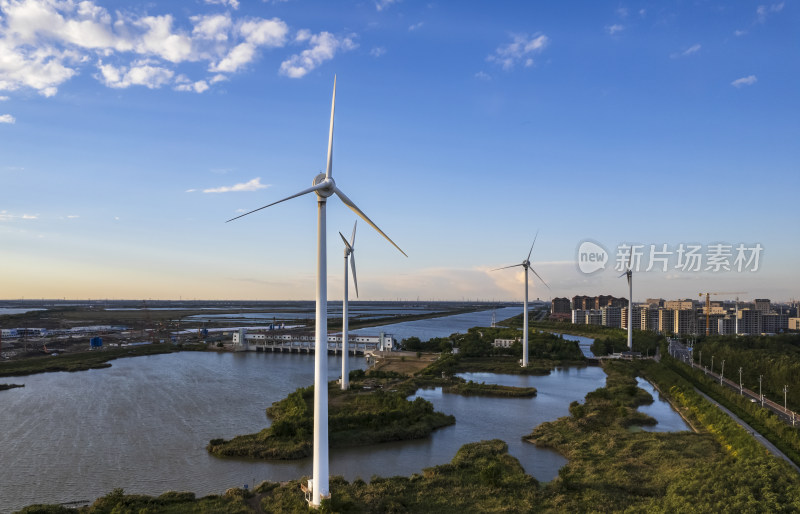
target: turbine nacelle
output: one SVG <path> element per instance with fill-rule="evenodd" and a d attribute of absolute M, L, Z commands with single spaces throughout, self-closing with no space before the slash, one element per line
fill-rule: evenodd
<path fill-rule="evenodd" d="M 318 197 L 325 199 L 333 195 L 336 188 L 335 183 L 332 177 L 328 177 L 323 173 L 319 173 L 313 180 L 312 186 L 316 188 L 315 191 Z"/>

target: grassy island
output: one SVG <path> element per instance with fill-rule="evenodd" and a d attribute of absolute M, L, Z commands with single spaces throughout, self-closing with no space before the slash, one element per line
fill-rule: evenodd
<path fill-rule="evenodd" d="M 335 448 L 423 438 L 438 428 L 454 424 L 456 420 L 453 416 L 434 411 L 431 403 L 421 398 L 411 401 L 406 399 L 419 389 L 427 387 L 442 387 L 443 391 L 454 394 L 505 397 L 531 397 L 536 395 L 536 389 L 468 382 L 458 377 L 441 378 L 430 374 L 411 377 L 396 372 L 356 370 L 350 373 L 351 387 L 349 391 L 341 391 L 335 382 L 329 383 L 329 438 L 331 447 Z M 313 417 L 313 385 L 297 390 L 268 408 L 267 415 L 272 421 L 272 425 L 255 434 L 237 436 L 229 440 L 213 439 L 207 446 L 208 452 L 221 457 L 244 457 L 270 459 L 296 459 L 308 456 L 312 453 Z"/>
<path fill-rule="evenodd" d="M 405 376 L 389 372 L 367 374 L 359 370 L 351 373 L 351 388 L 347 391 L 341 391 L 335 382 L 329 383 L 329 440 L 332 448 L 420 438 L 427 437 L 433 430 L 455 423 L 455 417 L 434 411 L 431 403 L 421 398 L 410 401 L 406 399 L 418 387 Z M 270 426 L 255 434 L 237 436 L 230 440 L 213 439 L 207 447 L 208 451 L 217 456 L 232 457 L 247 457 L 271 459 L 296 459 L 311 455 L 313 428 L 313 385 L 297 390 L 268 408 L 267 415 L 273 422 Z"/>
<path fill-rule="evenodd" d="M 513 397 L 517 398 L 524 397 L 535 397 L 538 391 L 532 387 L 519 387 L 480 383 L 469 381 L 443 387 L 443 391 L 447 393 L 469 396 Z"/>
<path fill-rule="evenodd" d="M 24 384 L 0 384 L 0 391 L 15 388 L 19 388 L 24 387 Z"/>

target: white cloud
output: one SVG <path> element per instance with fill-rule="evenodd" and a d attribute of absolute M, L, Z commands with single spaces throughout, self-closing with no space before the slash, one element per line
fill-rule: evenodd
<path fill-rule="evenodd" d="M 5 209 L 0 212 L 0 222 L 7 222 L 21 219 L 22 220 L 36 220 L 40 216 L 36 215 L 27 214 L 17 215 L 8 213 Z"/>
<path fill-rule="evenodd" d="M 782 11 L 785 4 L 784 2 L 768 5 L 759 5 L 756 11 L 757 15 L 757 19 L 759 23 L 764 23 L 768 15 L 772 13 L 776 13 Z"/>
<path fill-rule="evenodd" d="M 628 9 L 623 7 L 621 7 L 616 10 L 617 14 L 622 18 L 624 18 L 628 16 Z"/>
<path fill-rule="evenodd" d="M 683 52 L 683 55 L 687 56 L 695 53 L 701 49 L 701 45 L 700 44 L 696 44 L 694 45 L 693 45 Z"/>
<path fill-rule="evenodd" d="M 217 14 L 219 15 L 197 16 L 190 18 L 194 23 L 192 34 L 196 37 L 204 39 L 222 42 L 228 40 L 230 31 L 233 25 L 233 23 L 229 15 L 225 14 Z"/>
<path fill-rule="evenodd" d="M 608 34 L 613 35 L 620 31 L 624 30 L 624 26 L 620 24 L 614 24 L 612 25 L 604 27 Z"/>
<path fill-rule="evenodd" d="M 475 78 L 477 78 L 481 80 L 487 81 L 491 80 L 491 76 L 483 71 L 480 71 L 475 74 Z"/>
<path fill-rule="evenodd" d="M 8 114 L 2 114 L 4 115 L 0 115 L 0 123 L 9 124 L 14 124 L 16 120 L 12 115 Z"/>
<path fill-rule="evenodd" d="M 291 78 L 301 78 L 309 72 L 316 68 L 324 62 L 332 59 L 338 51 L 346 51 L 354 49 L 358 45 L 351 39 L 355 36 L 348 36 L 339 38 L 328 32 L 323 32 L 311 36 L 309 40 L 311 47 L 297 54 L 282 62 L 280 68 L 280 73 Z"/>
<path fill-rule="evenodd" d="M 235 10 L 239 8 L 239 0 L 204 0 L 206 4 L 217 5 L 226 5 L 230 7 Z"/>
<path fill-rule="evenodd" d="M 46 96 L 54 96 L 62 84 L 79 74 L 88 66 L 101 60 L 107 68 L 94 76 L 109 87 L 126 87 L 135 83 L 158 88 L 171 83 L 164 78 L 180 76 L 179 67 L 182 63 L 207 62 L 209 71 L 217 74 L 214 78 L 196 77 L 192 79 L 193 90 L 197 91 L 225 79 L 221 73 L 234 73 L 257 58 L 259 47 L 284 47 L 289 29 L 285 22 L 277 18 L 267 19 L 249 17 L 237 20 L 228 13 L 192 16 L 179 20 L 170 14 L 153 16 L 120 10 L 110 11 L 90 0 L 0 0 L 0 92 L 31 88 Z M 238 9 L 239 0 L 206 0 L 206 3 Z M 148 60 L 150 69 L 135 64 L 144 60 Z M 185 89 L 186 84 L 174 83 L 175 89 Z"/>
<path fill-rule="evenodd" d="M 231 48 L 227 55 L 218 62 L 210 66 L 209 70 L 213 72 L 235 72 L 251 62 L 255 57 L 258 46 L 275 47 L 281 47 L 285 45 L 289 28 L 285 22 L 275 18 L 268 20 L 249 20 L 240 24 L 237 29 L 238 35 L 244 37 L 244 41 Z"/>
<path fill-rule="evenodd" d="M 371 56 L 376 57 L 380 57 L 386 53 L 386 48 L 384 47 L 374 47 L 369 52 Z"/>
<path fill-rule="evenodd" d="M 66 215 L 67 219 L 76 219 L 80 217 L 79 215 Z"/>
<path fill-rule="evenodd" d="M 387 8 L 394 4 L 399 3 L 400 0 L 376 0 L 375 4 L 378 11 L 382 11 L 382 10 Z"/>
<path fill-rule="evenodd" d="M 670 57 L 674 59 L 676 58 L 689 56 L 693 54 L 698 52 L 701 48 L 701 44 L 695 44 L 681 52 L 677 52 L 670 55 Z"/>
<path fill-rule="evenodd" d="M 735 30 L 734 33 L 735 36 L 740 37 L 747 34 L 748 33 L 747 30 Z"/>
<path fill-rule="evenodd" d="M 216 193 L 239 192 L 251 192 L 269 187 L 269 185 L 261 184 L 259 176 L 245 183 L 241 183 L 230 186 L 223 186 L 215 188 L 204 189 L 202 193 Z"/>
<path fill-rule="evenodd" d="M 194 188 L 190 188 L 185 191 L 187 193 L 192 193 L 197 191 L 198 190 Z"/>
<path fill-rule="evenodd" d="M 527 67 L 534 65 L 533 56 L 542 52 L 549 43 L 549 39 L 546 35 L 540 34 L 529 37 L 526 35 L 512 35 L 513 41 L 507 45 L 497 48 L 494 54 L 487 57 L 487 61 L 499 63 L 504 70 L 510 70 L 514 68 L 516 64 L 522 62 Z"/>
<path fill-rule="evenodd" d="M 194 92 L 201 93 L 209 89 L 210 87 L 206 81 L 202 80 L 193 82 L 184 75 L 181 75 L 175 78 L 175 82 L 176 84 L 174 88 L 177 91 Z"/>
<path fill-rule="evenodd" d="M 97 64 L 103 81 L 107 86 L 114 88 L 125 88 L 135 85 L 140 85 L 152 89 L 158 88 L 170 82 L 174 74 L 173 70 L 153 65 L 148 61 L 140 61 L 132 64 L 129 68 L 124 67 L 116 67 L 109 64 L 105 65 L 100 62 Z"/>
<path fill-rule="evenodd" d="M 731 83 L 732 86 L 739 88 L 743 86 L 749 86 L 754 84 L 757 82 L 757 78 L 754 74 L 749 76 L 740 78 L 733 81 Z"/>
<path fill-rule="evenodd" d="M 425 23 L 421 21 L 417 23 L 410 25 L 408 28 L 409 31 L 414 31 L 420 29 L 424 24 Z"/>
<path fill-rule="evenodd" d="M 0 96 L 0 101 L 5 101 L 9 100 L 9 97 L 7 96 Z"/>

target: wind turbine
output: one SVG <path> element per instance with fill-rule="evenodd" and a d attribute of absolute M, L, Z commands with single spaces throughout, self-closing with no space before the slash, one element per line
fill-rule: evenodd
<path fill-rule="evenodd" d="M 629 287 L 628 323 L 628 327 L 627 342 L 629 351 L 633 351 L 632 346 L 632 329 L 633 321 L 632 323 L 633 313 L 632 290 L 632 264 L 633 250 L 631 249 L 627 270 L 617 277 L 627 276 L 627 280 Z"/>
<path fill-rule="evenodd" d="M 358 293 L 355 262 L 354 259 L 354 242 L 356 231 L 357 219 L 353 228 L 350 243 L 340 231 L 339 233 L 345 245 L 344 254 L 344 291 L 342 317 L 343 321 L 342 336 L 343 347 L 342 360 L 342 368 L 341 389 L 346 391 L 349 387 L 349 351 L 348 328 L 349 323 L 348 310 L 348 305 L 349 301 L 348 294 L 348 258 L 352 269 L 354 285 L 358 298 Z"/>
<path fill-rule="evenodd" d="M 523 332 L 523 346 L 522 367 L 528 367 L 528 329 L 529 325 L 528 304 L 528 269 L 549 289 L 551 288 L 546 283 L 531 266 L 530 259 L 535 242 L 539 232 L 537 231 L 528 256 L 522 263 L 495 269 L 491 271 L 495 271 L 520 266 L 524 267 L 525 273 L 525 290 L 523 314 L 524 325 Z"/>
<path fill-rule="evenodd" d="M 315 367 L 313 461 L 311 505 L 316 507 L 320 505 L 322 499 L 329 497 L 328 393 L 327 386 L 327 287 L 326 204 L 327 198 L 334 194 L 361 218 L 376 230 L 404 255 L 408 256 L 344 194 L 336 185 L 332 176 L 333 135 L 336 86 L 336 77 L 334 77 L 327 159 L 326 173 L 320 173 L 314 177 L 312 186 L 286 198 L 269 204 L 228 220 L 232 221 L 277 204 L 312 192 L 316 193 L 318 206 L 316 305 L 315 330 Z"/>

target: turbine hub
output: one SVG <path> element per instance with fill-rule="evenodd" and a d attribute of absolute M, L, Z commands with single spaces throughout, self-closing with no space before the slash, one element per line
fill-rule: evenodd
<path fill-rule="evenodd" d="M 314 177 L 313 184 L 311 184 L 315 186 L 323 183 L 327 183 L 326 187 L 315 191 L 318 197 L 326 199 L 326 198 L 331 196 L 334 192 L 335 184 L 333 178 L 327 178 L 325 173 L 321 173 Z"/>

